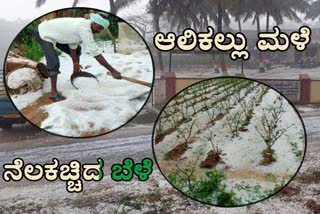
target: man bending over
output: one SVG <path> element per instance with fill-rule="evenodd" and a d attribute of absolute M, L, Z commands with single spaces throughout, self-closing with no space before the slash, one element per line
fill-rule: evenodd
<path fill-rule="evenodd" d="M 51 91 L 49 98 L 55 102 L 66 99 L 57 89 L 57 75 L 61 72 L 59 71 L 60 65 L 59 59 L 54 49 L 55 47 L 68 54 L 71 56 L 73 63 L 73 72 L 77 72 L 81 70 L 80 63 L 81 48 L 80 43 L 84 45 L 91 55 L 103 66 L 111 72 L 113 77 L 117 79 L 121 79 L 121 73 L 120 73 L 110 65 L 102 55 L 94 39 L 93 34 L 98 33 L 109 26 L 109 22 L 104 16 L 97 14 L 92 14 L 89 20 L 82 18 L 58 18 L 42 22 L 35 30 L 35 37 L 44 52 L 48 69 L 40 69 L 43 76 L 50 77 L 51 85 Z"/>

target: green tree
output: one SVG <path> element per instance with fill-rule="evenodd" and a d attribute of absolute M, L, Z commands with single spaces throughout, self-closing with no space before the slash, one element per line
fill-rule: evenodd
<path fill-rule="evenodd" d="M 200 19 L 198 16 L 201 12 L 199 9 L 201 4 L 203 4 L 201 2 L 197 2 L 190 0 L 183 0 L 179 1 L 171 0 L 167 0 L 166 3 L 166 7 L 165 14 L 170 24 L 171 29 L 175 27 L 176 27 L 177 31 L 180 32 L 184 29 L 190 27 L 191 27 L 196 30 L 199 29 L 200 25 Z"/>
<path fill-rule="evenodd" d="M 149 0 L 148 6 L 147 7 L 148 13 L 152 15 L 153 19 L 154 20 L 152 20 L 155 32 L 160 32 L 160 21 L 161 17 L 165 12 L 167 8 L 166 0 Z M 164 68 L 163 60 L 161 51 L 157 51 L 158 61 L 159 59 L 160 72 L 163 72 Z"/>
<path fill-rule="evenodd" d="M 246 5 L 244 1 L 239 0 L 235 0 L 234 3 L 231 4 L 228 11 L 229 11 L 230 15 L 234 17 L 234 19 L 237 23 L 238 24 L 238 28 L 239 32 L 242 32 L 242 26 L 241 21 L 244 17 L 246 10 Z"/>
<path fill-rule="evenodd" d="M 230 18 L 228 10 L 230 9 L 230 4 L 231 6 L 234 2 L 234 0 L 207 0 L 212 10 L 210 14 L 209 15 L 210 19 L 214 21 L 216 27 L 218 32 L 223 32 L 223 24 L 225 24 L 225 26 L 229 26 L 230 22 Z M 222 72 L 227 75 L 227 70 L 225 62 L 224 55 L 222 54 L 219 55 L 220 67 Z"/>
<path fill-rule="evenodd" d="M 310 8 L 309 0 L 288 0 L 284 1 L 272 0 L 268 0 L 269 4 L 265 3 L 265 5 L 269 5 L 269 7 L 266 7 L 266 31 L 268 32 L 270 28 L 269 25 L 270 21 L 270 17 L 271 17 L 276 21 L 277 25 L 283 24 L 284 18 L 288 18 L 289 20 L 294 21 L 299 23 L 303 21 L 301 19 L 298 15 L 298 13 L 301 13 L 306 14 L 307 12 Z"/>
<path fill-rule="evenodd" d="M 319 14 L 320 8 L 320 0 L 317 0 L 313 2 L 309 8 L 306 15 L 306 18 L 310 18 L 310 19 L 314 20 L 320 17 L 320 12 Z"/>

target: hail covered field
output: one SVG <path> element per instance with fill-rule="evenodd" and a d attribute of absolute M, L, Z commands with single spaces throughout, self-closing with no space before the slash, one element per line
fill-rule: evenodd
<path fill-rule="evenodd" d="M 91 78 L 85 78 L 81 77 L 74 80 L 74 83 L 78 89 L 76 89 L 71 85 L 70 78 L 72 71 L 72 60 L 67 54 L 63 53 L 59 56 L 61 73 L 58 77 L 58 89 L 67 99 L 59 102 L 51 103 L 47 98 L 51 88 L 50 79 L 44 79 L 42 89 L 34 92 L 31 91 L 25 94 L 13 95 L 11 97 L 16 106 L 29 121 L 41 128 L 53 133 L 65 136 L 82 137 L 93 136 L 104 134 L 121 126 L 134 117 L 143 106 L 146 101 L 150 88 L 145 86 L 122 80 L 117 80 L 107 74 L 107 70 L 102 66 L 91 56 L 84 50 L 81 56 L 81 62 L 86 71 L 96 76 L 99 82 Z M 127 54 L 118 53 L 114 53 L 111 42 L 100 42 L 99 45 L 103 51 L 103 55 L 108 62 L 124 76 L 130 77 L 150 83 L 153 81 L 153 66 L 151 57 L 149 52 L 144 44 Z M 24 68 L 20 71 L 25 74 L 33 69 Z M 45 58 L 41 60 L 45 63 Z M 140 95 L 145 95 L 137 99 Z"/>
<path fill-rule="evenodd" d="M 305 149 L 305 137 L 303 125 L 296 111 L 282 96 L 272 89 L 262 84 L 250 80 L 238 78 L 218 78 L 200 82 L 182 91 L 168 103 L 159 116 L 155 129 L 154 142 L 154 151 L 157 162 L 163 174 L 178 190 L 193 198 L 206 203 L 222 206 L 237 206 L 255 202 L 271 196 L 289 182 L 298 170 L 303 158 Z"/>

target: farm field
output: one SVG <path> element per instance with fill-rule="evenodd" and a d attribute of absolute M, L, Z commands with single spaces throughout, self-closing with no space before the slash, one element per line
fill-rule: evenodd
<path fill-rule="evenodd" d="M 277 192 L 291 180 L 299 168 L 303 159 L 305 151 L 305 131 L 300 117 L 288 101 L 275 91 L 262 84 L 246 79 L 224 77 L 203 81 L 186 89 L 173 98 L 162 111 L 158 119 L 154 133 L 154 152 L 159 168 L 172 185 L 188 196 L 199 201 L 220 206 L 239 206 L 256 202 L 267 198 Z"/>

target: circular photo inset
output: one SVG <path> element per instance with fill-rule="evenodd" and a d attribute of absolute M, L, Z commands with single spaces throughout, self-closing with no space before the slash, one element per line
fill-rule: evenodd
<path fill-rule="evenodd" d="M 154 76 L 153 61 L 148 46 L 138 32 L 123 20 L 118 17 L 100 10 L 88 8 L 70 8 L 52 12 L 35 20 L 24 28 L 14 39 L 7 54 L 4 71 L 6 89 L 14 105 L 27 120 L 41 129 L 57 135 L 68 137 L 92 137 L 108 133 L 122 126 L 132 119 L 142 108 L 150 95 Z"/>
<path fill-rule="evenodd" d="M 225 207 L 243 206 L 257 202 L 272 196 L 291 181 L 301 166 L 305 154 L 306 146 L 305 131 L 303 123 L 299 115 L 293 106 L 283 96 L 273 89 L 261 83 L 248 79 L 233 77 L 222 77 L 199 82 L 183 90 L 168 102 L 161 112 L 154 127 L 153 138 L 153 150 L 158 166 L 165 177 L 176 189 L 195 200 L 208 204 Z"/>

